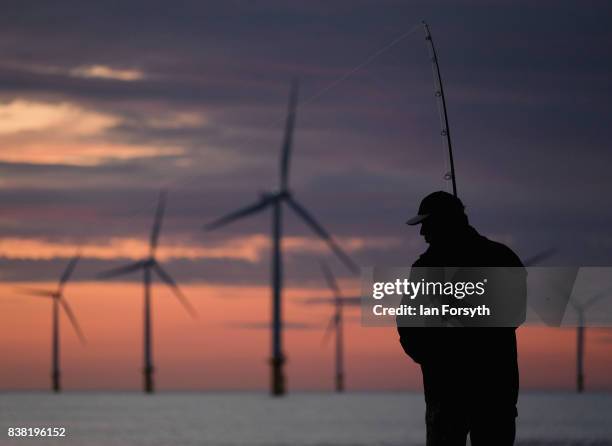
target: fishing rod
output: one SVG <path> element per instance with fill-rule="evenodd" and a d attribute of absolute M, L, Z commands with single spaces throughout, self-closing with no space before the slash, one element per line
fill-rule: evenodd
<path fill-rule="evenodd" d="M 422 21 L 425 33 L 425 39 L 428 45 L 432 63 L 432 67 L 434 78 L 434 83 L 435 93 L 439 114 L 441 126 L 441 135 L 446 143 L 448 151 L 450 166 L 450 172 L 445 174 L 445 179 L 452 180 L 453 195 L 457 197 L 456 177 L 455 173 L 451 139 L 448 121 L 448 117 L 444 92 L 437 55 L 433 40 L 427 23 Z"/>

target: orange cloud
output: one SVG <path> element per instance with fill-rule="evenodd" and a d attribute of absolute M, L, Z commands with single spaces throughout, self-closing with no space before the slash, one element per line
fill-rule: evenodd
<path fill-rule="evenodd" d="M 176 147 L 159 147 L 105 143 L 85 144 L 44 142 L 25 143 L 19 147 L 11 148 L 1 148 L 0 155 L 0 161 L 17 163 L 40 164 L 56 164 L 82 166 L 95 166 L 111 160 L 127 160 L 137 158 L 142 158 L 162 156 L 179 155 L 184 153 L 183 149 Z"/>
<path fill-rule="evenodd" d="M 71 76 L 87 78 L 95 78 L 110 79 L 124 81 L 135 81 L 144 79 L 145 75 L 142 71 L 135 69 L 120 69 L 114 68 L 104 65 L 89 65 L 87 66 L 81 66 L 70 70 L 69 73 Z"/>
<path fill-rule="evenodd" d="M 105 133 L 122 122 L 122 118 L 110 114 L 84 108 L 78 105 L 67 102 L 51 103 L 17 99 L 0 106 L 0 161 L 19 163 L 42 164 L 61 164 L 91 166 L 100 164 L 113 159 L 123 160 L 137 158 L 176 155 L 182 155 L 185 151 L 181 147 L 133 144 L 104 139 Z M 187 122 L 193 124 L 198 117 L 179 113 L 164 117 L 165 124 L 179 126 Z"/>
<path fill-rule="evenodd" d="M 204 245 L 198 246 L 192 243 L 173 240 L 166 241 L 159 247 L 158 258 L 164 260 L 180 258 L 191 259 L 216 258 L 226 258 L 257 262 L 269 248 L 269 238 L 261 233 L 247 236 L 232 238 L 221 244 L 209 246 Z M 33 238 L 2 238 L 0 242 L 0 257 L 16 259 L 47 259 L 72 257 L 76 249 L 75 244 L 65 243 Z M 107 260 L 119 258 L 139 259 L 148 255 L 148 242 L 142 239 L 114 237 L 102 243 L 89 243 L 80 246 L 83 255 L 88 257 Z M 317 254 L 326 254 L 328 249 L 324 242 L 308 237 L 284 237 L 283 242 L 284 249 L 290 252 L 303 252 Z M 372 239 L 354 238 L 342 238 L 339 241 L 346 250 L 353 251 L 367 247 L 386 246 L 396 243 L 394 239 L 388 238 Z"/>
<path fill-rule="evenodd" d="M 34 64 L 30 63 L 14 62 L 9 61 L 2 63 L 3 66 L 11 68 L 39 74 L 66 75 L 73 77 L 109 79 L 129 82 L 145 79 L 145 73 L 137 69 L 126 69 L 116 68 L 101 64 L 97 64 L 80 66 L 69 69 L 62 67 L 52 65 Z"/>
<path fill-rule="evenodd" d="M 0 104 L 0 134 L 4 135 L 21 132 L 55 130 L 66 127 L 72 135 L 86 135 L 96 134 L 119 123 L 117 118 L 107 114 L 84 109 L 76 105 L 66 102 L 52 103 L 37 102 L 17 99 L 5 104 Z"/>

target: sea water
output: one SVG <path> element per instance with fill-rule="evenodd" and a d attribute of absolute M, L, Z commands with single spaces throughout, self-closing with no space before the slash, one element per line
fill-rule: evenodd
<path fill-rule="evenodd" d="M 282 398 L 271 398 L 266 393 L 232 392 L 163 392 L 153 395 L 134 393 L 105 393 L 69 392 L 57 395 L 32 392 L 0 393 L 0 445 L 133 446 L 203 445 L 218 446 L 237 446 L 280 445 L 297 446 L 366 445 L 394 446 L 423 445 L 425 437 L 423 395 L 418 393 L 397 392 L 349 393 L 339 395 L 331 393 L 294 393 Z M 598 393 L 575 394 L 571 393 L 525 393 L 520 397 L 517 440 L 518 445 L 585 445 L 612 446 L 612 394 Z M 66 427 L 66 436 L 55 438 L 8 438 L 8 427 Z"/>

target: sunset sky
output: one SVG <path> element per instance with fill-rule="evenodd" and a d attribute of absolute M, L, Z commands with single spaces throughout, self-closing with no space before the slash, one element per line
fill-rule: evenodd
<path fill-rule="evenodd" d="M 360 265 L 410 265 L 426 247 L 415 229 L 403 225 L 426 193 L 448 187 L 429 59 L 421 28 L 406 36 L 424 18 L 429 21 L 438 48 L 455 148 L 458 189 L 473 225 L 485 235 L 510 245 L 523 259 L 549 247 L 558 249 L 548 265 L 610 265 L 612 261 L 612 224 L 609 123 L 612 34 L 609 24 L 612 8 L 608 3 L 504 1 L 298 1 L 5 2 L 0 21 L 0 266 L 0 390 L 49 387 L 51 303 L 45 299 L 19 295 L 19 287 L 53 288 L 70 257 L 80 248 L 83 258 L 65 292 L 90 342 L 83 347 L 62 318 L 62 362 L 66 389 L 139 389 L 142 351 L 142 288 L 138 274 L 104 284 L 95 280 L 96 272 L 145 256 L 158 191 L 169 190 L 159 256 L 199 312 L 200 318 L 192 321 L 163 285 L 154 288 L 154 352 L 160 389 L 267 389 L 268 382 L 270 294 L 269 285 L 269 211 L 207 234 L 203 224 L 277 187 L 280 145 L 290 79 L 300 78 L 301 88 L 291 170 L 291 189 Z M 329 296 L 316 261 L 326 258 L 348 294 L 358 294 L 359 284 L 288 209 L 285 214 L 286 346 L 289 388 L 327 389 L 332 387 L 332 346 L 320 342 L 331 308 L 302 304 L 304 298 Z M 358 308 L 347 310 L 347 384 L 349 389 L 420 389 L 419 371 L 401 352 L 394 329 L 361 327 Z M 521 378 L 525 388 L 570 389 L 574 384 L 575 333 L 571 330 L 529 327 L 519 330 Z M 612 390 L 612 330 L 592 329 L 587 332 L 586 388 Z"/>

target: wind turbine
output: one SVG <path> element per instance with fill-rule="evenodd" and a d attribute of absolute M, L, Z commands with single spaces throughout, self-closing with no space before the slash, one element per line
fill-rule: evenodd
<path fill-rule="evenodd" d="M 321 262 L 320 266 L 324 276 L 333 296 L 332 298 L 308 298 L 303 300 L 303 304 L 321 304 L 334 305 L 334 313 L 331 317 L 326 329 L 323 340 L 325 343 L 335 329 L 336 352 L 335 350 L 335 387 L 337 392 L 344 392 L 344 375 L 343 346 L 343 308 L 346 306 L 359 306 L 361 302 L 361 296 L 343 296 L 331 271 L 326 263 Z M 554 249 L 547 249 L 536 254 L 525 260 L 525 266 L 531 266 L 537 264 L 551 256 L 557 251 Z"/>
<path fill-rule="evenodd" d="M 53 303 L 52 310 L 52 390 L 57 393 L 61 391 L 60 352 L 60 344 L 59 319 L 60 307 L 63 309 L 81 342 L 85 344 L 85 338 L 77 320 L 72 310 L 64 296 L 64 288 L 79 261 L 80 255 L 76 254 L 70 261 L 66 267 L 60 279 L 56 290 L 25 289 L 21 291 L 32 296 L 51 298 Z"/>
<path fill-rule="evenodd" d="M 148 257 L 133 263 L 104 272 L 98 275 L 99 278 L 104 279 L 115 277 L 138 271 L 143 271 L 144 303 L 144 391 L 151 394 L 154 390 L 153 376 L 154 372 L 152 352 L 151 303 L 151 286 L 152 274 L 155 273 L 162 281 L 168 285 L 173 293 L 191 316 L 195 318 L 196 312 L 171 276 L 165 271 L 155 257 L 157 247 L 164 213 L 166 197 L 165 191 L 161 191 L 159 196 L 157 208 L 150 237 Z"/>
<path fill-rule="evenodd" d="M 343 328 L 343 307 L 345 303 L 343 297 L 335 279 L 329 267 L 323 262 L 321 262 L 321 269 L 328 285 L 333 295 L 334 312 L 331 317 L 324 336 L 324 343 L 331 334 L 332 330 L 335 330 L 335 386 L 336 392 L 344 392 L 344 379 Z"/>
<path fill-rule="evenodd" d="M 523 260 L 524 267 L 528 267 L 535 266 L 539 264 L 543 261 L 551 257 L 557 253 L 557 248 L 548 248 L 537 253 Z"/>
<path fill-rule="evenodd" d="M 226 215 L 206 225 L 204 230 L 212 230 L 247 216 L 255 214 L 271 207 L 272 212 L 272 356 L 270 361 L 271 369 L 271 393 L 275 396 L 283 395 L 286 391 L 284 368 L 285 358 L 282 347 L 282 204 L 286 204 L 291 209 L 320 237 L 324 240 L 337 257 L 354 273 L 358 274 L 358 267 L 339 246 L 331 236 L 303 206 L 298 203 L 289 189 L 289 173 L 291 149 L 296 113 L 298 90 L 298 82 L 294 81 L 291 88 L 280 162 L 280 180 L 279 189 L 273 192 L 264 193 L 257 202 Z"/>
<path fill-rule="evenodd" d="M 600 300 L 608 296 L 609 295 L 609 291 L 600 293 L 592 297 L 584 303 L 579 303 L 572 299 L 571 298 L 570 303 L 576 312 L 578 317 L 576 329 L 576 389 L 578 393 L 582 393 L 584 390 L 584 347 L 586 330 L 585 323 L 585 314 L 588 308 Z"/>

